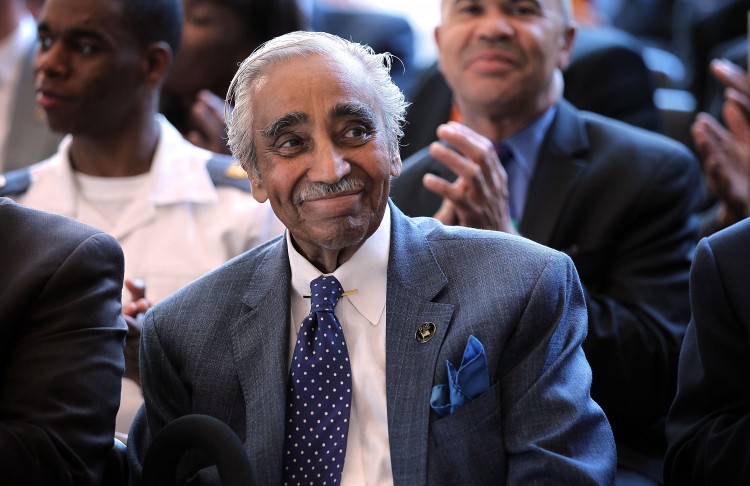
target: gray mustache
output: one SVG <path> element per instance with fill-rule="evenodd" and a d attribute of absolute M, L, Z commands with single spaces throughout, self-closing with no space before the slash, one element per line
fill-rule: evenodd
<path fill-rule="evenodd" d="M 298 192 L 296 199 L 298 204 L 311 199 L 315 199 L 336 194 L 360 189 L 364 188 L 365 184 L 362 180 L 349 177 L 346 177 L 333 184 L 315 183 L 305 187 Z"/>

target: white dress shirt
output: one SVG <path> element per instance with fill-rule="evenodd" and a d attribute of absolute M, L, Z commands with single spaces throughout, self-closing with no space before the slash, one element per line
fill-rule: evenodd
<path fill-rule="evenodd" d="M 388 434 L 385 360 L 387 271 L 390 245 L 391 211 L 387 205 L 384 217 L 378 229 L 347 262 L 338 267 L 333 273 L 346 292 L 357 289 L 356 293 L 341 298 L 334 310 L 342 326 L 347 344 L 352 371 L 352 405 L 342 481 L 343 485 L 393 485 Z M 302 296 L 310 294 L 310 282 L 323 274 L 295 250 L 287 230 L 287 241 L 291 270 L 291 326 L 289 349 L 289 361 L 293 353 L 297 335 L 303 320 L 310 312 L 310 299 Z"/>

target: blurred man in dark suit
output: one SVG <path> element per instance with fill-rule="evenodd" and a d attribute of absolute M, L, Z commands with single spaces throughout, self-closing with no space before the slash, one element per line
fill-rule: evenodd
<path fill-rule="evenodd" d="M 667 427 L 669 446 L 665 467 L 665 482 L 670 485 L 746 485 L 750 483 L 750 352 L 750 305 L 748 298 L 750 287 L 747 276 L 750 271 L 750 220 L 746 219 L 700 241 L 691 271 L 690 290 L 692 317 L 681 352 L 677 395 L 670 411 Z"/>
<path fill-rule="evenodd" d="M 586 290 L 589 331 L 584 347 L 594 373 L 592 396 L 601 404 L 611 422 L 618 447 L 618 480 L 661 482 L 661 462 L 666 446 L 663 423 L 674 394 L 680 343 L 689 318 L 687 289 L 690 261 L 697 238 L 697 212 L 701 202 L 699 165 L 687 148 L 667 138 L 593 113 L 579 111 L 562 98 L 562 70 L 568 65 L 576 32 L 567 0 L 545 0 L 534 2 L 498 0 L 442 1 L 442 23 L 436 29 L 440 68 L 451 90 L 463 123 L 450 122 L 437 128 L 437 141 L 405 161 L 402 175 L 393 181 L 392 199 L 407 215 L 436 217 L 445 223 L 516 233 L 571 255 Z"/>
<path fill-rule="evenodd" d="M 0 280 L 0 483 L 11 485 L 100 485 L 106 461 L 112 448 L 124 366 L 123 347 L 127 328 L 121 314 L 121 291 L 123 280 L 123 253 L 113 237 L 65 217 L 23 207 L 6 198 L 0 198 L 0 266 L 2 273 Z"/>

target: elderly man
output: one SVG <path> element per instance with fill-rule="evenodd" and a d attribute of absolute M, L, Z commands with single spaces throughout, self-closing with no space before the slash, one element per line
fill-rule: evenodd
<path fill-rule="evenodd" d="M 403 175 L 394 181 L 392 199 L 409 216 L 434 215 L 444 223 L 516 233 L 568 254 L 574 261 L 585 289 L 589 334 L 583 346 L 593 371 L 592 396 L 605 410 L 615 434 L 622 480 L 632 477 L 636 484 L 660 484 L 662 460 L 666 447 L 663 422 L 675 392 L 679 346 L 689 319 L 688 276 L 692 253 L 697 242 L 698 212 L 702 199 L 699 165 L 687 148 L 667 138 L 591 113 L 579 111 L 562 98 L 562 71 L 567 66 L 576 32 L 571 20 L 569 0 L 443 0 L 440 24 L 435 32 L 441 70 L 452 91 L 458 121 L 439 126 L 436 141 L 404 162 Z"/>
<path fill-rule="evenodd" d="M 494 232 L 445 227 L 433 219 L 410 220 L 388 202 L 390 179 L 402 169 L 398 146 L 405 106 L 403 95 L 388 77 L 389 57 L 329 34 L 298 32 L 275 38 L 241 64 L 229 93 L 236 102 L 229 133 L 233 152 L 249 173 L 255 199 L 269 202 L 287 229 L 285 236 L 247 252 L 150 309 L 142 338 L 142 377 L 146 404 L 132 426 L 128 452 L 136 484 L 152 437 L 171 421 L 191 412 L 213 416 L 228 424 L 244 442 L 256 484 L 334 484 L 529 484 L 538 480 L 574 484 L 608 484 L 613 478 L 615 456 L 613 438 L 605 416 L 589 394 L 590 370 L 580 346 L 587 330 L 584 297 L 573 264 L 566 255 L 518 237 Z M 209 479 L 216 472 L 192 455 L 181 474 Z"/>

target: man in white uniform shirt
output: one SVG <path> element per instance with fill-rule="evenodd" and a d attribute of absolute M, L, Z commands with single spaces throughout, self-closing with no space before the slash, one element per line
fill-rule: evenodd
<path fill-rule="evenodd" d="M 269 201 L 288 232 L 230 261 L 155 305 L 146 313 L 141 344 L 141 372 L 145 401 L 131 428 L 128 449 L 131 484 L 141 484 L 144 464 L 160 464 L 164 458 L 148 454 L 153 440 L 171 421 L 189 414 L 209 415 L 226 423 L 244 444 L 252 475 L 241 484 L 531 484 L 541 479 L 552 484 L 608 484 L 614 479 L 615 445 L 606 417 L 590 396 L 591 372 L 581 348 L 588 324 L 583 294 L 573 263 L 566 255 L 513 235 L 445 226 L 431 218 L 409 219 L 388 201 L 390 178 L 400 175 L 399 141 L 406 103 L 388 74 L 391 56 L 322 32 L 295 32 L 270 40 L 242 63 L 229 91 L 235 106 L 229 128 L 230 148 L 249 174 L 255 199 Z M 203 484 L 218 484 L 219 471 L 200 452 L 183 458 L 176 475 Z M 222 451 L 208 451 L 215 457 L 226 457 Z"/>
<path fill-rule="evenodd" d="M 159 92 L 179 44 L 182 18 L 180 0 L 47 0 L 38 23 L 39 50 L 35 62 L 37 100 L 46 113 L 51 129 L 68 134 L 53 157 L 30 167 L 4 174 L 5 186 L 0 193 L 31 207 L 69 216 L 113 234 L 124 250 L 127 288 L 123 296 L 124 308 L 145 295 L 135 282 L 144 282 L 147 301 L 155 303 L 218 265 L 284 231 L 268 204 L 259 204 L 248 194 L 249 188 L 244 176 L 232 176 L 232 160 L 192 146 L 157 112 Z M 138 321 L 128 315 L 130 327 L 126 375 L 134 380 L 123 381 L 123 400 L 118 417 L 117 431 L 125 434 L 142 399 L 138 383 L 137 355 Z"/>

